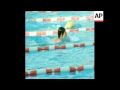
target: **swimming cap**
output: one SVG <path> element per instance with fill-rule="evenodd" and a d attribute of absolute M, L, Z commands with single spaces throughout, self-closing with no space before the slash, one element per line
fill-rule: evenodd
<path fill-rule="evenodd" d="M 75 26 L 74 22 L 68 22 L 65 26 L 66 29 L 70 29 L 74 27 Z"/>

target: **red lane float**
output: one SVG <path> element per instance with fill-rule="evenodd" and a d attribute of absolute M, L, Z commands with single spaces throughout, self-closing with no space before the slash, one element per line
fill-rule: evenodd
<path fill-rule="evenodd" d="M 35 32 L 25 32 L 25 36 L 42 36 L 55 35 L 58 33 L 57 30 L 53 30 L 45 31 L 38 31 L 38 30 Z M 67 34 L 68 33 L 75 32 L 87 31 L 91 31 L 95 29 L 93 28 L 79 28 L 77 29 L 66 29 Z"/>
<path fill-rule="evenodd" d="M 45 50 L 49 50 L 62 49 L 72 48 L 79 47 L 83 47 L 91 45 L 95 46 L 94 45 L 94 43 L 90 44 L 80 43 L 82 44 L 68 44 L 60 46 L 50 45 L 51 46 L 46 46 L 42 48 L 43 47 L 31 47 L 25 48 L 25 52 L 38 51 Z"/>
<path fill-rule="evenodd" d="M 44 74 L 55 73 L 70 72 L 80 71 L 88 69 L 94 69 L 95 68 L 94 65 L 81 65 L 83 66 L 78 66 L 77 68 L 73 66 L 63 67 L 56 68 L 52 70 L 53 69 L 39 69 L 33 70 L 25 71 L 25 76 L 29 76 L 30 75 L 31 76 L 40 74 Z"/>
<path fill-rule="evenodd" d="M 26 21 L 40 22 L 48 22 L 59 21 L 57 22 L 62 21 L 63 22 L 71 20 L 72 21 L 79 21 L 91 19 L 94 20 L 94 15 L 89 15 L 91 16 L 85 16 L 81 17 L 75 16 L 66 17 L 62 17 L 48 18 L 39 18 L 27 19 Z"/>

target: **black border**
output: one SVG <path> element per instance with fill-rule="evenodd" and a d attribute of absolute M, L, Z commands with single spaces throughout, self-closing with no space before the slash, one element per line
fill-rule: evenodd
<path fill-rule="evenodd" d="M 92 7 L 92 4 L 88 4 L 90 2 L 83 3 L 85 4 L 80 3 L 80 1 L 74 2 L 76 3 L 74 6 L 72 2 L 67 2 L 70 4 L 62 3 L 58 4 L 59 0 L 56 5 L 53 3 L 49 5 L 45 4 L 47 3 L 41 4 L 44 1 L 40 1 L 37 6 L 33 8 L 34 5 L 33 5 L 29 3 L 27 4 L 29 5 L 25 6 L 24 5 L 25 9 L 23 9 L 22 5 L 19 4 L 19 5 L 21 9 L 17 9 L 15 14 L 16 16 L 14 17 L 15 19 L 14 23 L 15 31 L 13 32 L 17 33 L 14 35 L 15 43 L 14 60 L 15 58 L 14 65 L 15 65 L 14 69 L 15 69 L 14 73 L 14 77 L 12 77 L 16 80 L 20 80 L 19 81 L 23 80 L 30 81 L 26 79 L 25 78 L 25 11 L 57 11 L 61 10 L 62 11 L 94 11 L 105 11 L 103 10 L 102 9 L 102 7 L 99 7 L 100 9 L 97 9 L 97 4 L 96 7 Z M 106 39 L 110 39 L 107 37 L 109 37 L 107 29 L 105 29 L 105 24 L 104 24 L 106 21 L 104 15 L 104 22 L 99 23 L 95 23 L 95 79 L 96 79 L 103 78 L 105 77 L 104 70 L 106 71 L 106 69 L 105 68 L 108 61 L 108 57 L 105 55 L 108 53 L 106 49 L 110 49 L 105 47 L 109 41 Z M 47 78 L 45 81 L 64 81 L 66 80 L 47 80 Z M 79 81 L 75 79 L 69 80 L 67 79 L 66 81 L 68 81 L 67 84 L 70 81 Z M 87 5 L 87 3 L 89 7 L 84 7 Z M 84 80 L 84 79 L 81 79 L 82 83 Z M 93 81 L 94 79 L 89 79 L 91 82 L 91 80 Z M 87 82 L 88 80 L 85 79 Z M 49 9 L 44 9 L 47 8 Z M 94 4 L 93 6 L 95 6 Z M 89 84 L 91 84 L 90 82 Z"/>

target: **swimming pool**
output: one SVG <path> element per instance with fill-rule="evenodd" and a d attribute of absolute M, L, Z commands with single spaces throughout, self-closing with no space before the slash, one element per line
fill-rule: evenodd
<path fill-rule="evenodd" d="M 35 11 L 33 12 L 27 12 L 25 13 L 26 21 L 25 19 L 26 26 L 25 31 L 26 29 L 26 38 L 25 42 L 26 46 L 28 52 L 25 52 L 25 71 L 27 71 L 29 73 L 34 70 L 37 70 L 38 74 L 34 76 L 29 75 L 24 78 L 28 79 L 94 79 L 94 44 L 93 46 L 94 40 L 94 22 L 91 18 L 87 19 L 86 20 L 86 16 L 90 16 L 95 14 L 94 13 L 93 11 L 71 11 L 63 12 L 65 11 L 51 12 L 52 11 L 42 12 Z M 64 27 L 67 22 L 70 21 L 69 18 L 66 19 L 66 17 L 71 17 L 72 16 L 77 18 L 73 18 L 75 24 L 75 28 L 72 30 L 67 30 L 67 36 L 69 36 L 71 40 L 71 42 L 67 42 L 63 43 L 60 45 L 61 47 L 65 45 L 66 45 L 66 50 L 65 48 L 59 49 L 52 48 L 57 46 L 49 41 L 57 36 L 56 32 L 54 33 L 52 32 L 57 31 L 57 30 L 59 26 L 63 26 Z M 54 70 L 60 67 L 61 71 L 60 73 L 56 72 L 54 72 L 46 74 L 47 71 Z M 38 52 L 38 47 L 44 48 L 45 49 L 46 45 L 47 46 L 49 47 L 49 51 L 48 49 L 44 50 L 39 50 Z M 57 21 L 54 19 L 51 21 L 50 22 L 49 18 L 55 18 L 57 17 L 62 18 Z M 85 70 L 74 70 L 73 69 L 75 68 L 81 68 L 83 65 Z M 71 66 L 72 68 L 73 72 L 69 72 L 69 69 Z M 45 21 L 40 19 L 47 18 Z M 81 45 L 86 46 L 84 47 L 80 47 Z M 79 19 L 76 17 L 80 17 Z M 75 46 L 78 45 L 78 47 Z M 38 33 L 41 32 L 43 33 Z"/>

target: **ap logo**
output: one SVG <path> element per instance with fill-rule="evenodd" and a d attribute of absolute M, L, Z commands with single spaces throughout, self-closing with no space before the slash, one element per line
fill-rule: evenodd
<path fill-rule="evenodd" d="M 104 14 L 103 11 L 94 11 L 94 21 L 97 22 L 103 22 L 104 21 L 103 18 Z"/>

